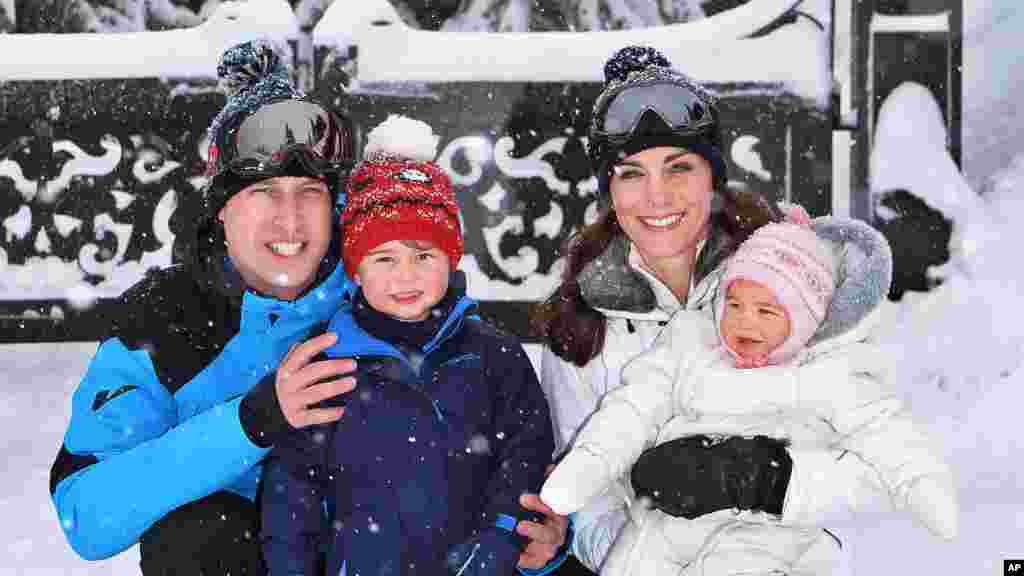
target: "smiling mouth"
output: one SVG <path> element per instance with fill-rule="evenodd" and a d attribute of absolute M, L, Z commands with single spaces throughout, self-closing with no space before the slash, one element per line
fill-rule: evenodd
<path fill-rule="evenodd" d="M 638 218 L 642 223 L 651 228 L 669 228 L 681 222 L 685 216 L 685 212 L 673 214 L 655 218 L 645 217 Z"/>
<path fill-rule="evenodd" d="M 294 256 L 301 252 L 305 245 L 303 242 L 275 242 L 267 245 L 272 252 L 277 255 L 289 257 Z"/>
<path fill-rule="evenodd" d="M 763 340 L 747 337 L 736 337 L 736 343 L 740 346 L 748 346 L 755 345 L 763 343 Z"/>
<path fill-rule="evenodd" d="M 417 301 L 421 294 L 420 292 L 408 292 L 406 293 L 400 293 L 392 295 L 392 298 L 396 301 L 401 304 L 407 304 Z"/>

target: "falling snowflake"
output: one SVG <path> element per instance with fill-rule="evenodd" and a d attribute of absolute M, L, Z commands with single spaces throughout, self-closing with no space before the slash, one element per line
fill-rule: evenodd
<path fill-rule="evenodd" d="M 86 283 L 81 283 L 70 288 L 65 292 L 65 296 L 68 303 L 73 309 L 81 311 L 90 309 L 94 306 L 99 297 L 95 289 Z"/>
<path fill-rule="evenodd" d="M 477 434 L 470 438 L 466 451 L 467 453 L 478 454 L 486 454 L 490 453 L 490 444 L 487 438 L 483 435 Z"/>

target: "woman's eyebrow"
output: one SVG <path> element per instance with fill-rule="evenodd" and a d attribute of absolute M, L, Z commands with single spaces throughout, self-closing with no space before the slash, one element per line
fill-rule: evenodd
<path fill-rule="evenodd" d="M 665 157 L 664 163 L 668 163 L 677 159 L 681 157 L 686 156 L 693 153 L 687 150 L 686 150 L 682 150 L 671 154 Z"/>
<path fill-rule="evenodd" d="M 643 164 L 637 161 L 625 159 L 615 164 L 616 167 L 623 166 L 630 166 L 639 168 L 643 168 Z"/>

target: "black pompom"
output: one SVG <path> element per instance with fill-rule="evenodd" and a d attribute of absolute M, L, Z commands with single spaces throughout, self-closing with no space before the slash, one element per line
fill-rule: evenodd
<path fill-rule="evenodd" d="M 604 69 L 605 82 L 620 81 L 625 81 L 630 73 L 646 69 L 651 66 L 657 66 L 667 68 L 671 67 L 670 61 L 660 52 L 652 47 L 644 46 L 628 46 L 617 51 L 606 63 Z"/>
<path fill-rule="evenodd" d="M 223 86 L 230 96 L 251 88 L 266 79 L 272 77 L 287 78 L 288 71 L 280 55 L 269 42 L 262 40 L 254 40 L 237 45 L 225 51 L 218 66 L 217 72 Z"/>

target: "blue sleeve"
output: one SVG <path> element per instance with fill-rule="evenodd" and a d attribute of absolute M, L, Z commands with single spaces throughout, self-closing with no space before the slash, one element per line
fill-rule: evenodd
<path fill-rule="evenodd" d="M 496 385 L 500 386 L 497 405 L 502 408 L 495 416 L 495 430 L 501 431 L 500 440 L 491 445 L 495 452 L 496 466 L 487 488 L 488 500 L 485 517 L 494 525 L 502 514 L 521 519 L 522 511 L 519 505 L 519 496 L 524 493 L 537 493 L 543 482 L 547 465 L 551 463 L 554 443 L 548 405 L 530 360 L 517 341 L 503 347 L 509 352 L 502 352 L 499 359 L 485 359 L 495 364 L 488 371 L 497 378 Z"/>
<path fill-rule="evenodd" d="M 484 521 L 475 544 L 463 543 L 452 549 L 460 551 L 459 558 L 475 556 L 475 564 L 464 560 L 463 566 L 479 565 L 480 554 L 496 559 L 484 573 L 493 575 L 518 573 L 516 565 L 519 555 L 529 541 L 514 531 L 518 521 L 528 519 L 526 511 L 519 506 L 519 498 L 523 493 L 538 493 L 554 449 L 554 440 L 547 402 L 532 365 L 521 345 L 516 341 L 505 341 L 500 348 L 504 351 L 484 360 L 490 364 L 489 373 L 502 376 L 494 381 L 499 388 L 497 405 L 502 408 L 495 418 L 495 429 L 501 432 L 499 441 L 492 445 L 496 459 L 486 491 L 488 498 L 485 508 Z M 462 572 L 473 575 L 478 572 Z"/>
<path fill-rule="evenodd" d="M 325 459 L 327 447 L 333 443 L 323 440 L 315 441 L 313 435 L 320 434 L 330 435 L 332 429 L 329 425 L 294 431 L 275 446 L 264 465 L 261 498 L 261 536 L 263 555 L 269 576 L 290 576 L 298 574 L 320 574 L 323 570 L 323 540 L 326 526 L 325 491 L 327 487 Z"/>
<path fill-rule="evenodd" d="M 175 402 L 158 378 L 148 352 L 129 349 L 116 337 L 101 344 L 72 400 L 72 414 L 61 450 L 51 472 L 51 492 L 61 526 L 72 548 L 85 559 L 106 559 L 133 545 L 151 525 L 172 510 L 221 489 L 257 464 L 267 451 L 250 442 L 239 423 L 238 398 L 217 405 L 179 424 Z M 192 381 L 219 377 L 217 371 L 203 370 Z"/>

